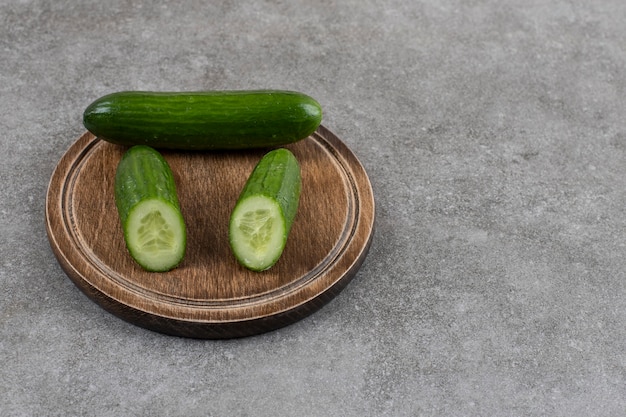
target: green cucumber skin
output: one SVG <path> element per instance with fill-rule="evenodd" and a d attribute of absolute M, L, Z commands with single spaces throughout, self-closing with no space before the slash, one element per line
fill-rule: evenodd
<path fill-rule="evenodd" d="M 280 148 L 269 152 L 258 163 L 248 179 L 242 190 L 238 201 L 254 195 L 264 195 L 278 202 L 282 212 L 286 226 L 286 231 L 288 234 L 297 212 L 301 190 L 301 175 L 299 163 L 293 154 L 288 150 L 284 148 Z"/>
<path fill-rule="evenodd" d="M 180 209 L 173 173 L 165 160 L 159 152 L 145 145 L 138 145 L 132 147 L 124 153 L 117 167 L 115 185 L 115 199 L 122 225 L 125 225 L 131 209 L 138 203 L 146 199 L 155 198 L 166 202 L 172 205 L 178 210 Z"/>
<path fill-rule="evenodd" d="M 144 144 L 152 147 L 187 150 L 231 150 L 251 148 L 274 147 L 296 142 L 307 137 L 317 129 L 322 119 L 322 110 L 320 104 L 312 98 L 299 92 L 280 90 L 243 90 L 233 91 L 169 92 L 123 91 L 103 96 L 89 105 L 83 113 L 83 124 L 93 135 L 110 142 L 128 146 Z"/>
<path fill-rule="evenodd" d="M 295 218 L 297 213 L 302 186 L 300 165 L 293 153 L 284 148 L 278 148 L 267 153 L 254 168 L 243 188 L 233 210 L 233 214 L 239 204 L 250 197 L 261 195 L 268 197 L 277 202 L 280 208 L 285 228 L 282 238 L 282 247 L 278 256 L 282 253 Z M 275 258 L 272 263 L 255 270 L 260 271 L 270 268 L 277 262 L 279 258 Z M 239 257 L 231 239 L 231 247 L 240 263 L 245 264 Z M 231 227 L 234 220 L 231 215 Z"/>
<path fill-rule="evenodd" d="M 126 242 L 129 241 L 130 228 L 127 221 L 131 210 L 139 203 L 148 199 L 155 199 L 172 206 L 180 213 L 180 207 L 174 177 L 170 167 L 161 154 L 153 148 L 143 145 L 136 145 L 127 150 L 123 155 L 117 167 L 114 188 L 115 201 Z M 186 247 L 186 232 L 183 227 L 185 241 L 183 243 Z M 180 218 L 184 226 L 184 221 L 181 213 Z M 132 248 L 128 247 L 132 254 Z"/>

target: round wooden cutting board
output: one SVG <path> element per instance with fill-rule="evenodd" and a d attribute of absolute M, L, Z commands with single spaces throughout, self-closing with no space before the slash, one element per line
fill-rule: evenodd
<path fill-rule="evenodd" d="M 199 152 L 161 151 L 174 173 L 182 211 L 187 227 L 187 253 L 181 265 L 168 273 L 152 273 L 142 270 L 130 257 L 125 246 L 114 199 L 114 180 L 117 164 L 126 148 L 105 142 L 87 132 L 72 145 L 58 163 L 49 183 L 46 204 L 46 225 L 50 244 L 60 264 L 71 280 L 90 298 L 108 311 L 127 321 L 152 330 L 176 336 L 211 339 L 249 336 L 282 327 L 308 316 L 336 296 L 351 280 L 366 257 L 373 236 L 375 207 L 371 185 L 364 169 L 353 153 L 330 131 L 322 126 L 305 140 L 287 146 L 301 163 L 302 190 L 299 208 L 282 257 L 274 267 L 261 273 L 249 271 L 239 265 L 230 250 L 228 239 L 229 217 L 240 191 L 253 168 L 267 150 L 228 152 Z"/>

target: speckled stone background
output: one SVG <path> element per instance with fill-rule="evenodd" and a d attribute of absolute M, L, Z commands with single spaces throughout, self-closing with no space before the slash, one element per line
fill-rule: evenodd
<path fill-rule="evenodd" d="M 626 2 L 621 0 L 587 1 L 493 0 L 139 1 L 0 1 L 0 400 L 1 416 L 625 416 L 626 407 Z M 357 155 L 370 176 L 377 203 L 376 234 L 368 258 L 351 284 L 321 311 L 291 326 L 256 337 L 223 341 L 200 341 L 164 336 L 127 324 L 87 299 L 62 272 L 48 244 L 44 222 L 44 200 L 50 175 L 61 156 L 83 131 L 82 110 L 99 95 L 124 89 L 179 90 L 277 88 L 300 90 L 316 98 L 325 109 L 323 124 L 337 134 Z"/>

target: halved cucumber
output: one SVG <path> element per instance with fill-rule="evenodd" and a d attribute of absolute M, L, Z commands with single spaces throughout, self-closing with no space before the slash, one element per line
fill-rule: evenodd
<path fill-rule="evenodd" d="M 125 243 L 133 259 L 143 268 L 148 271 L 161 272 L 173 269 L 182 261 L 186 250 L 186 229 L 184 220 L 180 210 L 173 174 L 169 166 L 160 153 L 148 146 L 139 145 L 131 148 L 124 154 L 117 167 L 115 182 L 115 200 L 124 234 Z"/>
<path fill-rule="evenodd" d="M 279 259 L 283 252 L 297 211 L 301 189 L 301 176 L 299 163 L 293 154 L 284 147 L 267 153 L 259 162 L 248 179 L 231 214 L 229 225 L 229 240 L 233 253 L 241 265 L 253 271 L 262 271 L 271 268 Z"/>

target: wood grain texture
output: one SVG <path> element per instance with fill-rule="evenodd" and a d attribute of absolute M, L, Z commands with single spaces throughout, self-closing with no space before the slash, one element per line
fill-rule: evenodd
<path fill-rule="evenodd" d="M 87 296 L 110 312 L 129 322 L 156 331 L 177 336 L 199 338 L 229 338 L 253 335 L 288 325 L 313 313 L 337 295 L 351 280 L 366 257 L 374 231 L 375 204 L 370 182 L 365 171 L 353 153 L 330 131 L 322 126 L 305 140 L 287 146 L 301 163 L 303 187 L 298 211 L 282 257 L 274 267 L 261 273 L 249 271 L 237 263 L 228 245 L 228 220 L 241 189 L 252 169 L 267 150 L 236 152 L 195 152 L 161 151 L 174 172 L 182 212 L 187 224 L 187 255 L 179 267 L 167 273 L 149 273 L 137 266 L 126 250 L 114 200 L 113 186 L 116 166 L 126 148 L 102 141 L 87 132 L 73 144 L 59 162 L 49 182 L 46 205 L 46 226 L 51 247 L 66 274 Z"/>

